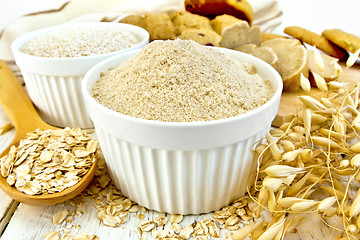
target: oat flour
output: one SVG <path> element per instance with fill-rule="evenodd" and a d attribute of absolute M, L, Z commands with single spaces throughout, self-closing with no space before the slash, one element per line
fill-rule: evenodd
<path fill-rule="evenodd" d="M 269 81 L 264 79 L 256 73 L 256 68 L 252 64 L 244 63 L 232 59 L 217 49 L 200 45 L 192 41 L 176 39 L 178 40 L 154 41 L 143 48 L 139 54 L 115 68 L 105 73 L 93 86 L 93 97 L 101 104 L 120 113 L 139 118 L 171 122 L 207 121 L 227 118 L 239 115 L 261 106 L 271 98 L 273 91 Z"/>

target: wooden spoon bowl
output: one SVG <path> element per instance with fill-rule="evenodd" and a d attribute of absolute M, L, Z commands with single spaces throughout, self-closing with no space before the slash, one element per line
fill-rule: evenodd
<path fill-rule="evenodd" d="M 0 103 L 12 122 L 16 130 L 16 134 L 9 147 L 4 150 L 0 155 L 1 158 L 6 155 L 12 145 L 16 145 L 25 137 L 28 132 L 31 132 L 37 129 L 43 130 L 52 129 L 59 129 L 44 122 L 40 117 L 28 96 L 18 80 L 14 75 L 5 62 L 0 61 Z M 19 191 L 16 188 L 9 185 L 4 177 L 0 173 L 0 188 L 10 197 L 20 202 L 31 205 L 47 205 L 54 204 L 68 200 L 80 194 L 88 185 L 94 176 L 97 164 L 97 157 L 87 172 L 78 183 L 60 192 L 43 195 L 29 195 Z"/>

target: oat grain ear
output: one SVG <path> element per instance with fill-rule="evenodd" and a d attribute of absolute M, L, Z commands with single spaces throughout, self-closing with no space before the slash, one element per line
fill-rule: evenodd
<path fill-rule="evenodd" d="M 300 80 L 300 85 L 303 90 L 307 92 L 309 92 L 311 88 L 310 82 L 309 79 L 306 78 L 303 74 L 304 73 L 301 73 Z"/>

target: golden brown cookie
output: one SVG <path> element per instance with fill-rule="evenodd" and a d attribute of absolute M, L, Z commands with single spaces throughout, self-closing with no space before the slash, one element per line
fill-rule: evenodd
<path fill-rule="evenodd" d="M 183 31 L 190 28 L 197 29 L 211 29 L 210 22 L 210 20 L 206 17 L 195 14 L 190 13 L 185 11 L 181 11 L 171 15 L 171 17 L 175 30 L 175 34 L 177 35 L 181 35 Z"/>
<path fill-rule="evenodd" d="M 188 40 L 192 40 L 197 42 L 200 44 L 210 46 L 219 46 L 220 40 L 221 40 L 221 36 L 219 35 L 214 31 L 210 29 L 191 29 L 191 28 L 183 31 L 181 35 L 178 37 L 181 39 Z"/>
<path fill-rule="evenodd" d="M 289 26 L 291 27 L 286 27 L 284 30 L 285 33 L 297 39 L 310 45 L 315 46 L 329 55 L 339 59 L 347 59 L 348 55 L 347 52 L 335 45 L 329 42 L 325 37 L 313 32 L 303 28 L 295 26 Z"/>
<path fill-rule="evenodd" d="M 332 42 L 338 46 L 352 53 L 355 53 L 360 47 L 360 38 L 357 36 L 343 31 L 339 29 L 327 29 L 322 32 L 322 35 L 330 41 Z"/>
<path fill-rule="evenodd" d="M 150 41 L 155 40 L 175 39 L 175 32 L 174 27 L 170 18 L 167 13 L 160 13 L 154 14 L 150 13 L 145 16 L 145 29 L 149 32 L 150 36 Z"/>
<path fill-rule="evenodd" d="M 131 14 L 133 15 L 129 15 L 124 18 L 120 20 L 120 23 L 125 23 L 133 25 L 138 26 L 145 29 L 145 27 L 146 29 L 145 20 L 144 16 L 139 15 L 135 15 Z"/>

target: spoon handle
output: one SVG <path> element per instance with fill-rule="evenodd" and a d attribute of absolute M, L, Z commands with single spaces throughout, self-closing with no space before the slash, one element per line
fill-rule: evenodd
<path fill-rule="evenodd" d="M 36 126 L 39 126 L 39 123 L 43 122 L 39 116 L 36 110 L 20 82 L 19 81 L 4 61 L 0 61 L 0 103 L 8 116 L 11 120 L 15 127 L 18 135 L 24 136 L 28 132 L 36 129 Z"/>

